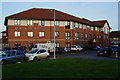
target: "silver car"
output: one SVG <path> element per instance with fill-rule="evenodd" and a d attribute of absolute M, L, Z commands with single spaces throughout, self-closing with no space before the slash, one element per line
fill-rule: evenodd
<path fill-rule="evenodd" d="M 16 50 L 18 51 L 2 51 L 2 54 L 0 54 L 0 60 L 1 64 L 13 63 L 18 62 L 25 62 L 26 61 L 26 57 L 24 53 L 22 51 Z"/>

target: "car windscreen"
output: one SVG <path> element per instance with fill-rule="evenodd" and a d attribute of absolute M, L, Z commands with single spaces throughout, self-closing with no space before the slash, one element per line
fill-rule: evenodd
<path fill-rule="evenodd" d="M 37 48 L 37 45 L 36 45 L 32 48 Z"/>
<path fill-rule="evenodd" d="M 28 52 L 29 53 L 35 53 L 39 50 L 38 49 L 34 49 Z"/>
<path fill-rule="evenodd" d="M 4 50 L 11 50 L 11 47 L 6 47 L 4 48 L 2 49 Z"/>
<path fill-rule="evenodd" d="M 111 48 L 115 49 L 119 48 L 116 46 L 111 46 Z"/>
<path fill-rule="evenodd" d="M 100 51 L 103 51 L 109 49 L 107 48 L 101 48 Z"/>

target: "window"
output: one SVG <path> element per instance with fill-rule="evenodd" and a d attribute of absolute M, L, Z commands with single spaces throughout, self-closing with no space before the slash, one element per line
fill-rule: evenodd
<path fill-rule="evenodd" d="M 104 40 L 106 37 L 107 36 L 104 36 Z"/>
<path fill-rule="evenodd" d="M 99 35 L 99 38 L 101 38 L 101 35 Z"/>
<path fill-rule="evenodd" d="M 94 40 L 96 37 L 94 33 L 94 35 Z"/>
<path fill-rule="evenodd" d="M 33 21 L 32 20 L 28 20 L 28 25 L 33 25 Z"/>
<path fill-rule="evenodd" d="M 17 47 L 21 46 L 21 44 L 19 43 L 15 43 L 14 46 Z"/>
<path fill-rule="evenodd" d="M 28 43 L 28 47 L 30 50 L 33 46 L 33 43 Z"/>
<path fill-rule="evenodd" d="M 67 21 L 65 23 L 65 29 L 70 29 L 70 23 L 71 22 Z"/>
<path fill-rule="evenodd" d="M 81 38 L 83 38 L 83 33 L 81 33 Z"/>
<path fill-rule="evenodd" d="M 84 46 L 84 44 L 85 43 L 81 42 L 81 45 Z"/>
<path fill-rule="evenodd" d="M 70 42 L 66 42 L 65 45 L 66 43 L 66 47 L 70 47 Z"/>
<path fill-rule="evenodd" d="M 44 21 L 42 20 L 40 20 L 39 23 L 40 26 L 44 26 Z"/>
<path fill-rule="evenodd" d="M 79 42 L 75 42 L 75 45 L 79 45 Z"/>
<path fill-rule="evenodd" d="M 59 32 L 55 32 L 55 37 L 59 37 Z"/>
<path fill-rule="evenodd" d="M 70 32 L 66 32 L 65 35 L 66 39 L 70 39 Z"/>
<path fill-rule="evenodd" d="M 15 31 L 14 35 L 15 33 L 15 37 L 20 37 L 20 32 L 16 31 Z"/>
<path fill-rule="evenodd" d="M 88 46 L 87 42 L 86 44 L 85 42 L 85 46 Z"/>
<path fill-rule="evenodd" d="M 91 27 L 89 25 L 89 30 L 91 30 Z"/>
<path fill-rule="evenodd" d="M 33 32 L 28 32 L 28 37 L 33 37 Z"/>
<path fill-rule="evenodd" d="M 75 29 L 75 22 L 73 22 L 73 29 Z"/>
<path fill-rule="evenodd" d="M 78 40 L 79 39 L 78 32 L 75 32 L 75 39 Z"/>
<path fill-rule="evenodd" d="M 87 32 L 85 35 L 85 38 L 87 38 Z"/>
<path fill-rule="evenodd" d="M 85 29 L 87 29 L 87 25 L 85 25 Z"/>
<path fill-rule="evenodd" d="M 16 25 L 20 25 L 20 20 L 14 20 L 14 24 Z"/>
<path fill-rule="evenodd" d="M 39 32 L 39 37 L 44 37 L 44 32 Z"/>
<path fill-rule="evenodd" d="M 60 44 L 58 43 L 56 43 L 56 47 L 60 47 Z"/>
<path fill-rule="evenodd" d="M 98 34 L 97 37 L 98 39 Z"/>
<path fill-rule="evenodd" d="M 81 24 L 82 30 L 83 28 L 83 24 Z"/>
<path fill-rule="evenodd" d="M 89 33 L 89 39 L 93 38 L 92 37 L 91 33 L 90 35 Z"/>
<path fill-rule="evenodd" d="M 79 23 L 77 23 L 77 27 L 79 28 Z"/>
<path fill-rule="evenodd" d="M 59 26 L 59 21 L 55 21 L 55 26 Z"/>

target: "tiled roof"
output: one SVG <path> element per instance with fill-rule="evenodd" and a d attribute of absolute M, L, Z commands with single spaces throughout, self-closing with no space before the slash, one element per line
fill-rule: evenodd
<path fill-rule="evenodd" d="M 112 31 L 110 34 L 110 38 L 119 37 L 120 39 L 120 31 Z"/>
<path fill-rule="evenodd" d="M 10 18 L 14 19 L 12 18 L 17 19 L 36 19 L 41 20 L 39 19 L 48 20 L 53 20 L 54 18 L 54 14 L 53 9 L 45 9 L 39 8 L 41 9 L 37 8 L 32 8 L 32 9 L 18 13 L 10 16 L 6 17 L 6 19 Z M 100 26 L 100 27 L 104 26 L 104 23 L 108 21 L 107 20 L 101 21 L 92 21 L 82 18 L 82 19 L 68 14 L 57 10 L 55 10 L 55 19 L 58 20 L 63 20 L 76 21 L 86 24 L 96 26 Z"/>

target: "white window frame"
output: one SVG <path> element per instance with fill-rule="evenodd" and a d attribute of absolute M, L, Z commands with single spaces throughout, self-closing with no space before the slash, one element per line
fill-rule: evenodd
<path fill-rule="evenodd" d="M 65 21 L 65 26 L 66 26 L 70 25 L 70 21 Z"/>
<path fill-rule="evenodd" d="M 55 37 L 59 37 L 59 32 L 55 32 Z"/>
<path fill-rule="evenodd" d="M 59 21 L 55 21 L 55 26 L 59 26 Z"/>
<path fill-rule="evenodd" d="M 44 26 L 44 20 L 40 20 L 39 23 L 40 26 Z"/>
<path fill-rule="evenodd" d="M 14 24 L 16 25 L 20 25 L 20 20 L 14 20 Z"/>
<path fill-rule="evenodd" d="M 33 20 L 28 20 L 28 24 L 27 22 L 28 25 L 33 25 Z"/>
<path fill-rule="evenodd" d="M 45 32 L 39 32 L 39 37 L 44 37 L 45 36 Z"/>
<path fill-rule="evenodd" d="M 20 31 L 15 31 L 14 34 L 15 37 L 20 37 Z"/>
<path fill-rule="evenodd" d="M 79 33 L 77 32 L 75 32 L 75 39 L 78 40 L 79 38 Z"/>
<path fill-rule="evenodd" d="M 60 47 L 60 43 L 54 43 L 56 44 L 55 47 Z"/>
<path fill-rule="evenodd" d="M 28 33 L 28 37 L 33 37 L 33 32 L 31 31 L 29 32 Z"/>

